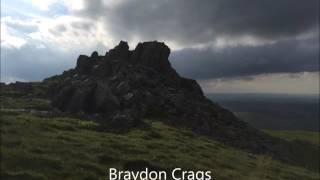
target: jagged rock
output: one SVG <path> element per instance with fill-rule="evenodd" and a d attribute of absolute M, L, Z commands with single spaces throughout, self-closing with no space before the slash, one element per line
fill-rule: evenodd
<path fill-rule="evenodd" d="M 172 67 L 168 59 L 170 52 L 169 47 L 164 44 L 155 41 L 149 42 L 139 43 L 133 51 L 130 51 L 127 42 L 121 41 L 115 48 L 106 53 L 106 56 L 99 56 L 96 52 L 89 57 L 81 54 L 78 59 L 76 68 L 65 72 L 61 75 L 45 80 L 48 84 L 52 81 L 52 88 L 49 88 L 52 96 L 52 105 L 64 112 L 83 112 L 89 114 L 98 114 L 103 117 L 105 122 L 117 128 L 121 128 L 128 129 L 142 123 L 141 119 L 150 116 L 158 118 L 162 117 L 162 121 L 170 125 L 189 128 L 195 132 L 209 136 L 233 146 L 242 148 L 254 152 L 264 152 L 269 150 L 265 147 L 265 141 L 275 142 L 272 138 L 261 132 L 249 127 L 247 124 L 239 120 L 229 111 L 224 109 L 206 98 L 203 93 L 198 83 L 194 80 L 180 77 Z M 250 141 L 255 143 L 246 143 Z"/>
<path fill-rule="evenodd" d="M 93 66 L 93 70 L 92 71 L 94 76 L 102 77 L 106 77 L 111 76 L 113 72 L 111 71 L 113 71 L 112 64 L 108 61 L 104 61 L 103 63 L 97 64 Z"/>
<path fill-rule="evenodd" d="M 88 113 L 99 113 L 102 115 L 113 115 L 126 109 L 133 109 L 140 108 L 140 119 L 149 114 L 168 114 L 174 116 L 182 114 L 190 119 L 189 121 L 197 121 L 197 117 L 203 114 L 201 109 L 195 110 L 194 106 L 205 106 L 206 100 L 200 87 L 196 81 L 180 77 L 171 66 L 168 59 L 170 50 L 164 43 L 152 42 L 139 43 L 135 49 L 131 52 L 126 42 L 121 41 L 115 48 L 110 50 L 107 54 L 101 61 L 97 61 L 98 54 L 94 52 L 90 57 L 82 55 L 78 57 L 76 71 L 70 71 L 66 72 L 62 75 L 64 83 L 58 85 L 57 92 L 52 94 L 56 94 L 53 101 L 53 105 L 64 111 L 70 112 L 81 111 Z M 207 119 L 211 119 L 210 114 Z"/>
<path fill-rule="evenodd" d="M 188 123 L 177 121 L 172 123 L 180 123 L 184 125 L 191 126 L 198 123 L 199 116 L 206 121 L 213 127 L 214 119 L 217 115 L 215 111 L 218 107 L 206 99 L 200 87 L 196 81 L 180 77 L 171 66 L 168 59 L 170 52 L 169 47 L 164 44 L 155 41 L 149 42 L 139 43 L 133 51 L 129 51 L 129 45 L 122 40 L 115 48 L 110 50 L 104 57 L 99 57 L 97 52 L 92 53 L 91 57 L 83 55 L 79 56 L 75 70 L 70 70 L 65 72 L 60 76 L 61 81 L 52 88 L 53 100 L 53 105 L 57 107 L 62 111 L 70 112 L 81 111 L 92 114 L 98 113 L 104 116 L 111 116 L 124 110 L 140 108 L 140 119 L 149 114 L 166 114 L 170 116 L 182 116 L 187 117 Z M 192 127 L 201 131 L 199 127 Z M 237 121 L 235 117 L 232 118 Z"/>
<path fill-rule="evenodd" d="M 163 43 L 159 43 L 155 41 L 153 42 L 149 42 L 139 43 L 133 52 L 131 58 L 130 62 L 131 61 L 135 63 L 138 63 L 145 66 L 154 68 L 156 70 L 162 73 L 169 72 L 175 74 L 175 72 L 172 68 L 168 59 L 170 52 L 170 48 Z"/>
<path fill-rule="evenodd" d="M 95 51 L 91 54 L 91 58 L 98 58 L 99 56 L 98 52 L 96 51 Z"/>
<path fill-rule="evenodd" d="M 115 48 L 110 50 L 107 54 L 110 59 L 115 59 L 128 60 L 128 59 L 130 55 L 129 47 L 127 43 L 128 42 L 121 41 L 120 42 Z"/>
<path fill-rule="evenodd" d="M 122 82 L 120 82 L 118 86 L 117 84 L 116 91 L 116 92 L 120 94 L 124 94 L 130 91 L 131 88 L 128 82 L 124 81 Z"/>
<path fill-rule="evenodd" d="M 199 84 L 194 80 L 185 78 L 181 78 L 181 87 L 188 91 L 190 91 L 192 93 L 203 95 L 203 92 Z"/>
<path fill-rule="evenodd" d="M 137 126 L 141 125 L 141 123 L 137 117 L 136 113 L 134 113 L 129 110 L 126 111 L 117 113 L 110 119 L 109 125 L 114 129 L 112 130 L 122 131 L 126 131 L 133 127 L 137 127 Z"/>
<path fill-rule="evenodd" d="M 118 110 L 120 105 L 120 103 L 118 99 L 107 85 L 102 83 L 98 83 L 95 88 L 93 96 L 90 98 L 92 98 L 91 103 L 91 111 L 95 113 L 104 113 L 104 114 L 108 113 L 112 113 Z"/>
<path fill-rule="evenodd" d="M 77 60 L 77 64 L 76 69 L 79 73 L 88 73 L 90 70 L 92 64 L 90 58 L 88 56 L 84 55 L 80 55 Z"/>

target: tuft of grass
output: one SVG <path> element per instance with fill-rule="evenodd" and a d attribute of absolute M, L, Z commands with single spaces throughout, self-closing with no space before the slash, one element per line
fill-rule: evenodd
<path fill-rule="evenodd" d="M 50 102 L 49 100 L 37 98 L 29 97 L 21 96 L 23 97 L 16 97 L 4 96 L 6 97 L 1 97 L 1 108 L 8 109 L 14 109 L 27 110 L 31 110 L 46 111 L 51 110 Z"/>

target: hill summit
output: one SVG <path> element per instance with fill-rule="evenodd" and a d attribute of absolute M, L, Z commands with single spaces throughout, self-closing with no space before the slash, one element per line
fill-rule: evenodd
<path fill-rule="evenodd" d="M 90 56 L 80 55 L 77 60 L 76 68 L 66 71 L 61 75 L 54 76 L 45 80 L 50 86 L 48 94 L 52 99 L 52 106 L 64 112 L 89 114 L 90 115 L 97 116 L 114 129 L 129 129 L 143 123 L 142 119 L 148 117 L 156 118 L 170 125 L 186 128 L 190 129 L 199 134 L 206 135 L 230 145 L 253 152 L 270 152 L 275 151 L 271 144 L 277 144 L 278 140 L 271 137 L 249 126 L 235 117 L 233 113 L 219 106 L 205 97 L 198 83 L 194 80 L 181 77 L 172 67 L 168 59 L 170 52 L 169 47 L 162 43 L 156 41 L 150 42 L 139 43 L 134 50 L 130 51 L 127 43 L 122 41 L 115 47 L 102 56 L 95 51 Z"/>

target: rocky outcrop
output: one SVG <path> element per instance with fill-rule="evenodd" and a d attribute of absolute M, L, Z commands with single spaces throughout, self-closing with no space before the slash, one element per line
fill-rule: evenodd
<path fill-rule="evenodd" d="M 133 51 L 129 51 L 129 45 L 125 42 L 121 41 L 117 46 L 106 53 L 105 56 L 99 56 L 96 51 L 90 56 L 80 55 L 78 59 L 76 68 L 66 71 L 61 75 L 48 78 L 45 82 L 51 85 L 48 93 L 52 100 L 52 105 L 60 110 L 65 112 L 91 114 L 101 117 L 107 123 L 112 125 L 112 127 L 128 129 L 139 124 L 144 117 L 152 117 L 174 126 L 183 127 L 191 129 L 197 133 L 207 135 L 212 137 L 227 144 L 254 152 L 267 152 L 271 153 L 276 150 L 271 146 L 266 146 L 266 144 L 278 144 L 278 140 L 273 139 L 265 134 L 250 127 L 245 123 L 239 120 L 229 111 L 219 106 L 206 98 L 203 93 L 198 83 L 194 80 L 180 77 L 172 67 L 168 59 L 170 52 L 170 48 L 163 43 L 157 42 L 149 42 L 139 43 Z"/>
<path fill-rule="evenodd" d="M 10 83 L 8 86 L 12 88 L 14 90 L 18 90 L 26 92 L 31 92 L 33 89 L 32 83 L 28 82 L 23 82 L 17 81 L 13 83 Z"/>

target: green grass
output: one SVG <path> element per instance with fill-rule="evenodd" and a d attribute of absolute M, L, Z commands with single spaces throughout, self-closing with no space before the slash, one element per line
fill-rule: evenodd
<path fill-rule="evenodd" d="M 38 98 L 22 97 L 16 98 L 18 97 L 2 97 L 1 100 L 1 104 L 3 108 L 8 109 L 18 109 L 31 110 L 35 110 L 46 111 L 51 109 L 50 105 L 50 101 L 43 99 Z"/>
<path fill-rule="evenodd" d="M 51 110 L 50 101 L 46 99 L 35 97 L 35 94 L 45 94 L 43 89 L 47 88 L 43 84 L 35 82 L 34 82 L 32 86 L 33 90 L 26 92 L 22 90 L 18 90 L 9 86 L 3 87 L 2 87 L 0 95 L 0 105 L 2 109 L 10 109 L 31 110 L 46 111 Z"/>
<path fill-rule="evenodd" d="M 263 130 L 266 132 L 270 134 L 271 135 L 285 139 L 291 141 L 303 141 L 308 142 L 315 145 L 320 145 L 320 134 L 319 132 L 303 131 L 297 131 L 293 130 L 287 131 L 281 131 L 267 130 Z"/>
<path fill-rule="evenodd" d="M 49 101 L 42 99 L 33 98 L 20 92 L 12 92 L 6 95 L 1 95 L 1 104 L 3 109 L 1 111 L 1 179 L 31 179 L 35 180 L 48 179 L 106 179 L 108 168 L 112 167 L 122 169 L 133 165 L 146 164 L 163 169 L 170 169 L 178 167 L 190 170 L 211 170 L 215 179 L 241 179 L 245 180 L 266 179 L 319 179 L 319 173 L 299 167 L 292 166 L 275 160 L 268 156 L 250 154 L 224 145 L 206 137 L 197 135 L 188 130 L 170 127 L 160 122 L 144 119 L 150 127 L 142 129 L 134 129 L 129 132 L 120 134 L 98 131 L 100 125 L 90 120 L 63 117 L 45 117 L 45 114 L 29 113 L 11 110 L 18 109 L 51 110 Z M 271 135 L 292 141 L 298 140 L 311 143 L 319 146 L 319 133 L 296 131 L 265 131 Z"/>
<path fill-rule="evenodd" d="M 111 167 L 122 168 L 142 162 L 161 168 L 168 169 L 179 167 L 186 169 L 192 169 L 211 170 L 214 178 L 219 179 L 256 180 L 265 179 L 319 179 L 319 173 L 279 162 L 267 156 L 249 154 L 224 145 L 203 136 L 199 136 L 188 130 L 172 128 L 157 121 L 145 120 L 150 127 L 143 129 L 134 129 L 126 133 L 119 134 L 97 131 L 97 125 L 94 121 L 71 118 L 51 118 L 16 112 L 1 111 L 1 136 L 2 140 L 1 147 L 1 179 L 101 179 L 107 179 L 107 169 Z M 274 135 L 291 139 L 307 140 L 316 143 L 312 135 L 303 135 L 299 132 L 268 132 Z"/>

